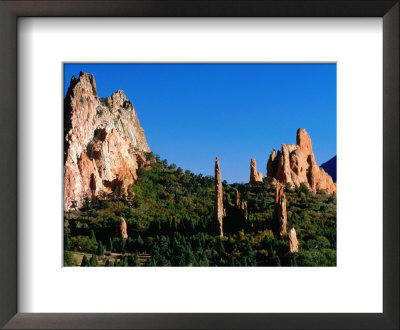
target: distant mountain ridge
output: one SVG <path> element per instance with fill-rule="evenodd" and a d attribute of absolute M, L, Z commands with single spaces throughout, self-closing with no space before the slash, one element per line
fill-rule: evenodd
<path fill-rule="evenodd" d="M 319 166 L 322 168 L 331 176 L 334 182 L 336 182 L 337 176 L 336 171 L 337 173 L 337 157 L 335 154 L 335 156 L 326 162 Z"/>

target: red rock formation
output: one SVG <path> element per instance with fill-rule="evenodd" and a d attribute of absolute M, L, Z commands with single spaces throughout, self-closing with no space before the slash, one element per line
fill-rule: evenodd
<path fill-rule="evenodd" d="M 242 201 L 241 206 L 241 208 L 244 212 L 244 216 L 247 221 L 248 219 L 248 206 L 247 201 Z"/>
<path fill-rule="evenodd" d="M 72 78 L 64 103 L 64 128 L 65 132 L 64 157 L 64 211 L 69 211 L 81 207 L 85 198 L 112 193 L 115 188 L 123 188 L 127 190 L 129 185 L 135 183 L 137 176 L 136 172 L 139 166 L 144 166 L 144 152 L 150 151 L 143 131 L 132 103 L 126 97 L 123 91 L 119 90 L 102 103 L 97 95 L 95 77 L 81 72 L 79 78 Z"/>
<path fill-rule="evenodd" d="M 312 155 L 312 144 L 311 139 L 309 135 L 304 128 L 300 128 L 297 130 L 296 139 L 296 143 L 300 148 L 300 149 L 305 155 L 307 158 L 311 153 Z"/>
<path fill-rule="evenodd" d="M 274 171 L 275 173 L 274 164 L 276 156 L 276 154 L 275 149 L 273 149 L 269 157 L 267 164 L 267 178 L 269 177 L 273 177 Z"/>
<path fill-rule="evenodd" d="M 295 228 L 291 228 L 291 229 L 288 236 L 289 240 L 289 248 L 291 253 L 298 252 L 299 246 L 299 245 L 296 234 Z"/>
<path fill-rule="evenodd" d="M 125 239 L 129 238 L 128 237 L 127 228 L 127 224 L 124 218 L 122 217 L 120 217 L 119 228 L 119 234 L 120 238 Z"/>
<path fill-rule="evenodd" d="M 304 128 L 299 128 L 296 137 L 296 145 L 288 145 L 282 144 L 281 149 L 276 155 L 275 150 L 272 151 L 267 164 L 267 180 L 274 185 L 278 181 L 284 184 L 289 184 L 292 186 L 298 186 L 303 183 L 314 192 L 321 191 L 330 194 L 336 194 L 336 185 L 328 174 L 321 168 L 317 164 L 312 149 L 312 143 L 310 137 Z"/>
<path fill-rule="evenodd" d="M 281 237 L 285 235 L 287 231 L 287 218 L 286 201 L 286 197 L 284 193 L 284 187 L 282 184 L 278 183 L 276 184 L 275 201 L 274 199 L 275 205 L 275 219 L 278 229 L 279 233 Z"/>
<path fill-rule="evenodd" d="M 238 208 L 239 207 L 241 203 L 240 198 L 240 194 L 238 190 L 236 190 L 235 193 L 235 204 Z"/>
<path fill-rule="evenodd" d="M 238 190 L 236 190 L 235 203 L 236 208 L 242 210 L 243 212 L 243 217 L 246 219 L 244 220 L 248 220 L 248 214 L 247 201 L 241 201 L 240 196 L 240 194 Z"/>
<path fill-rule="evenodd" d="M 256 184 L 258 182 L 262 182 L 263 180 L 263 176 L 261 172 L 257 172 L 256 161 L 253 157 L 251 160 L 250 167 L 250 180 L 249 184 L 252 185 Z"/>
<path fill-rule="evenodd" d="M 212 226 L 214 235 L 223 236 L 223 219 L 225 216 L 224 201 L 223 188 L 221 180 L 221 174 L 218 156 L 215 162 L 215 189 L 214 208 L 213 221 Z"/>

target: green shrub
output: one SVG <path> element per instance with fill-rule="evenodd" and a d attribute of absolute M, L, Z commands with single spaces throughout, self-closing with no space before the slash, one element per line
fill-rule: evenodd
<path fill-rule="evenodd" d="M 73 255 L 70 251 L 64 251 L 64 266 L 76 266 L 76 262 Z"/>

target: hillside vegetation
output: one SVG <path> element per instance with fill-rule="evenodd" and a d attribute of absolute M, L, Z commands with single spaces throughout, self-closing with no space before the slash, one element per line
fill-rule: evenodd
<path fill-rule="evenodd" d="M 282 238 L 275 233 L 274 212 L 274 200 L 275 188 L 266 181 L 252 187 L 246 184 L 235 184 L 229 185 L 223 182 L 224 193 L 228 203 L 233 203 L 237 189 L 242 199 L 248 203 L 249 221 L 241 227 L 233 226 L 229 218 L 224 219 L 224 237 L 211 236 L 211 225 L 214 203 L 214 177 L 192 174 L 148 152 L 147 160 L 151 161 L 151 169 L 138 169 L 138 183 L 129 187 L 129 191 L 116 191 L 105 199 L 86 199 L 82 208 L 65 214 L 64 223 L 64 266 L 80 265 L 85 266 L 336 266 L 336 196 L 310 192 L 304 184 L 294 189 L 285 188 L 287 202 L 288 228 L 295 227 L 300 248 L 298 253 L 290 253 L 287 238 Z M 125 239 L 118 238 L 117 229 L 121 216 L 126 220 L 129 238 Z"/>

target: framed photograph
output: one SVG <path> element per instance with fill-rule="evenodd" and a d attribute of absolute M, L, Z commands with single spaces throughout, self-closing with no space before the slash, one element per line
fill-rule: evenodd
<path fill-rule="evenodd" d="M 297 1 L 208 2 L 68 1 L 0 1 L 1 42 L 0 62 L 2 75 L 1 122 L 2 168 L 1 271 L 1 324 L 6 328 L 328 328 L 398 328 L 399 178 L 399 6 L 398 1 L 326 1 L 319 2 Z"/>

